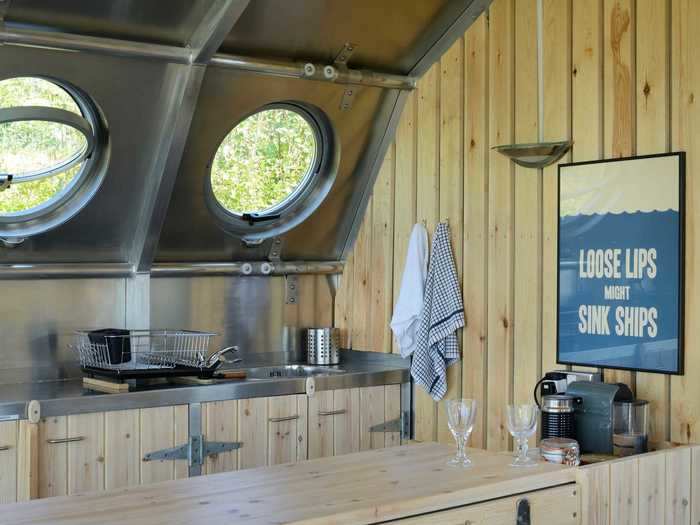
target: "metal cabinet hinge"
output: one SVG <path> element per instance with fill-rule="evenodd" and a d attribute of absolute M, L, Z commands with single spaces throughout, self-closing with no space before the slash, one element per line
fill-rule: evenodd
<path fill-rule="evenodd" d="M 531 525 L 530 508 L 529 501 L 525 498 L 524 498 L 517 501 L 516 506 L 516 525 Z"/>
<path fill-rule="evenodd" d="M 145 454 L 142 461 L 187 460 L 190 466 L 195 466 L 202 465 L 206 457 L 221 453 L 238 449 L 242 447 L 242 443 L 238 442 L 225 442 L 207 441 L 201 436 L 191 436 L 189 443 Z"/>
<path fill-rule="evenodd" d="M 370 432 L 389 432 L 393 433 L 397 432 L 401 434 L 401 439 L 410 439 L 410 420 L 408 412 L 404 411 L 401 417 L 375 425 L 370 428 Z"/>

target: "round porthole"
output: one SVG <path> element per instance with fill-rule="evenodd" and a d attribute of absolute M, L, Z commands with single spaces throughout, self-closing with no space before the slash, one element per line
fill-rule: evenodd
<path fill-rule="evenodd" d="M 208 206 L 225 230 L 251 243 L 281 234 L 301 222 L 313 212 L 327 194 L 334 179 L 337 160 L 334 154 L 332 130 L 324 115 L 319 110 L 297 103 L 288 102 L 265 106 L 242 120 L 228 132 L 218 146 L 209 167 L 209 175 L 206 180 Z"/>
<path fill-rule="evenodd" d="M 98 112 L 87 96 L 76 88 L 56 80 L 40 77 L 17 77 L 0 81 L 0 237 L 13 244 L 19 239 L 49 230 L 70 219 L 89 201 L 101 183 L 105 170 L 106 154 L 105 139 Z"/>

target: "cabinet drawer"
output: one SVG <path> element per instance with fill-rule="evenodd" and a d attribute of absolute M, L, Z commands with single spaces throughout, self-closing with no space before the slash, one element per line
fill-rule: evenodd
<path fill-rule="evenodd" d="M 444 511 L 440 511 L 419 516 L 401 519 L 388 522 L 392 524 L 409 525 L 512 525 L 517 523 L 516 505 L 520 499 L 528 499 L 530 506 L 530 524 L 535 525 L 576 525 L 580 523 L 579 500 L 579 492 L 576 483 L 500 499 L 484 503 L 475 504 Z"/>

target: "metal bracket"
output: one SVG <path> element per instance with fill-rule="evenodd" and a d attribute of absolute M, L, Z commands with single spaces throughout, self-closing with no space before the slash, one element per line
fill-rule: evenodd
<path fill-rule="evenodd" d="M 1 174 L 0 177 L 0 191 L 4 191 L 10 188 L 13 179 L 13 175 L 9 174 Z"/>
<path fill-rule="evenodd" d="M 281 253 L 283 245 L 283 241 L 281 237 L 273 237 L 271 247 L 268 256 L 268 260 L 272 262 L 279 262 L 281 259 Z"/>
<path fill-rule="evenodd" d="M 343 94 L 340 105 L 340 110 L 345 111 L 350 110 L 352 107 L 357 88 L 355 87 L 346 87 Z"/>
<path fill-rule="evenodd" d="M 347 63 L 357 47 L 355 43 L 346 42 L 334 60 L 334 64 L 340 67 L 347 66 Z"/>
<path fill-rule="evenodd" d="M 402 411 L 401 417 L 375 425 L 370 428 L 370 432 L 383 432 L 400 433 L 402 439 L 410 439 L 410 420 L 409 415 L 406 411 Z"/>
<path fill-rule="evenodd" d="M 530 506 L 529 501 L 525 498 L 524 498 L 517 501 L 516 506 L 516 525 L 531 525 Z"/>
<path fill-rule="evenodd" d="M 189 443 L 174 447 L 145 454 L 142 461 L 187 460 L 190 466 L 203 464 L 205 457 L 241 448 L 242 443 L 238 442 L 208 442 L 200 435 L 191 437 Z"/>
<path fill-rule="evenodd" d="M 287 275 L 285 278 L 286 283 L 285 302 L 287 304 L 298 304 L 298 292 L 299 284 L 297 275 Z"/>

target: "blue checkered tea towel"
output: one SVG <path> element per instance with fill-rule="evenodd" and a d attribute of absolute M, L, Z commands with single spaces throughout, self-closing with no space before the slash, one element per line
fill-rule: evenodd
<path fill-rule="evenodd" d="M 441 400 L 447 391 L 446 368 L 460 359 L 457 335 L 457 330 L 465 326 L 463 301 L 451 246 L 449 227 L 445 222 L 437 226 L 433 240 L 425 290 L 424 304 L 420 324 L 417 331 L 417 342 L 411 365 L 411 374 L 417 384 L 421 385 L 436 401 Z"/>

